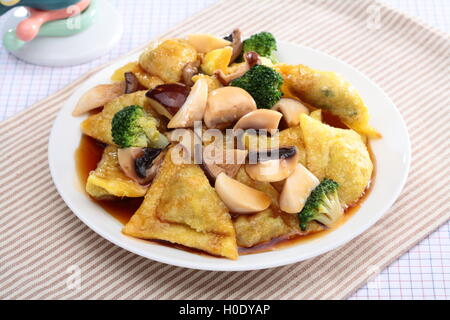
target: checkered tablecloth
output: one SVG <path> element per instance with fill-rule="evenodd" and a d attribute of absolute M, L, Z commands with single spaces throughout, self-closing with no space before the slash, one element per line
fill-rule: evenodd
<path fill-rule="evenodd" d="M 123 37 L 118 46 L 106 55 L 89 63 L 79 66 L 63 68 L 53 68 L 33 66 L 19 61 L 0 48 L 0 120 L 7 118 L 63 87 L 97 65 L 111 60 L 146 42 L 196 12 L 214 3 L 216 0 L 150 0 L 131 0 L 127 1 L 111 0 L 124 16 L 125 28 Z M 448 299 L 450 295 L 450 224 L 447 223 L 388 267 L 354 295 L 352 299 Z M 450 0 L 382 0 L 386 3 L 412 16 L 418 17 L 434 27 L 450 33 Z M 5 20 L 0 18 L 0 27 Z"/>

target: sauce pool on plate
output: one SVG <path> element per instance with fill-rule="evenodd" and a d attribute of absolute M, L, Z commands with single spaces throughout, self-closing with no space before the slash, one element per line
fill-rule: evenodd
<path fill-rule="evenodd" d="M 331 232 L 342 225 L 356 213 L 372 189 L 374 182 L 376 170 L 376 162 L 369 144 L 368 148 L 374 167 L 370 184 L 361 198 L 353 205 L 345 210 L 344 217 L 339 221 L 338 225 L 333 228 L 307 235 L 290 237 L 279 237 L 267 242 L 256 245 L 250 248 L 239 248 L 239 254 L 243 255 L 264 252 L 284 248 L 321 237 Z M 105 145 L 90 137 L 82 135 L 79 146 L 75 154 L 76 170 L 84 190 L 90 171 L 95 170 L 102 156 Z M 138 198 L 129 198 L 113 200 L 97 200 L 90 197 L 90 199 L 100 206 L 113 217 L 123 224 L 126 224 L 142 203 L 144 197 Z M 335 127 L 348 129 L 338 118 L 323 111 L 323 122 Z M 178 245 L 174 245 L 165 241 L 151 241 L 151 242 L 171 247 L 180 248 L 190 252 L 212 257 L 211 255 Z"/>

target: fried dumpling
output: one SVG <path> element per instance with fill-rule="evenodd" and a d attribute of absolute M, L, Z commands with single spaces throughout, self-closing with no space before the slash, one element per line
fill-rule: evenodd
<path fill-rule="evenodd" d="M 258 213 L 250 215 L 239 215 L 234 221 L 234 225 L 236 232 L 237 244 L 242 247 L 251 247 L 260 243 L 266 242 L 278 237 L 295 235 L 300 233 L 298 217 L 280 211 L 278 207 L 278 198 L 279 194 L 271 184 L 267 182 L 259 182 L 251 179 L 246 173 L 244 168 L 241 168 L 235 178 L 240 182 L 265 193 L 271 197 L 272 203 L 268 209 Z"/>
<path fill-rule="evenodd" d="M 297 151 L 299 155 L 299 161 L 302 165 L 306 165 L 306 155 L 304 143 L 302 130 L 299 125 L 294 127 L 288 128 L 280 131 L 279 135 L 274 137 L 275 140 L 278 136 L 279 142 L 279 147 L 290 146 L 297 146 Z"/>
<path fill-rule="evenodd" d="M 380 138 L 381 136 L 369 123 L 369 118 L 368 111 L 360 95 L 354 87 L 346 80 L 336 73 L 316 70 L 303 65 L 298 65 L 294 66 L 288 65 L 278 65 L 277 68 L 283 75 L 286 90 L 291 94 L 299 98 L 303 101 L 313 106 L 327 111 L 334 115 L 338 116 L 347 126 L 361 134 L 366 135 L 370 138 Z"/>
<path fill-rule="evenodd" d="M 104 151 L 102 157 L 95 170 L 90 173 L 87 180 L 86 189 L 88 194 L 97 199 L 101 199 L 113 197 L 143 197 L 149 187 L 140 185 L 125 175 L 119 165 L 117 155 L 117 148 L 114 146 L 107 146 Z"/>
<path fill-rule="evenodd" d="M 110 145 L 114 145 L 111 133 L 111 123 L 112 119 L 117 112 L 128 106 L 133 105 L 141 106 L 155 118 L 158 122 L 158 129 L 161 129 L 162 124 L 160 116 L 151 108 L 145 95 L 146 91 L 139 91 L 129 94 L 125 94 L 113 100 L 106 104 L 101 112 L 97 114 L 89 116 L 88 118 L 81 123 L 81 129 L 83 133 L 100 141 Z"/>
<path fill-rule="evenodd" d="M 361 137 L 358 133 L 352 130 L 335 128 L 320 122 L 306 115 L 301 115 L 300 123 L 303 133 L 304 141 L 306 149 L 306 166 L 320 181 L 324 178 L 329 178 L 337 182 L 339 185 L 338 191 L 340 199 L 343 205 L 350 205 L 360 198 L 369 184 L 372 175 L 373 165 L 368 150 Z"/>
<path fill-rule="evenodd" d="M 122 230 L 125 234 L 144 239 L 154 239 L 163 240 L 202 250 L 214 255 L 226 257 L 232 259 L 237 259 L 238 255 L 235 233 L 229 212 L 218 196 L 200 167 L 194 164 L 175 164 L 171 158 L 171 148 L 166 156 L 159 172 L 149 189 L 141 206 Z"/>
<path fill-rule="evenodd" d="M 147 72 L 152 75 L 156 76 L 166 82 L 171 83 L 179 82 L 181 79 L 183 70 L 186 65 L 197 60 L 197 52 L 187 41 L 179 39 L 168 39 L 159 44 L 155 47 L 149 47 L 142 53 L 139 59 L 140 66 Z"/>

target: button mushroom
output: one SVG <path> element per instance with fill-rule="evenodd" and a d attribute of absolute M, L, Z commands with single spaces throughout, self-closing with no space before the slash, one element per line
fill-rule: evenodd
<path fill-rule="evenodd" d="M 202 166 L 207 176 L 212 182 L 216 179 L 219 174 L 223 172 L 227 174 L 228 176 L 233 178 L 239 170 L 242 164 L 244 164 L 248 153 L 246 150 L 234 149 L 226 149 L 215 146 L 212 143 L 204 148 Z"/>
<path fill-rule="evenodd" d="M 217 78 L 222 84 L 226 86 L 227 85 L 233 80 L 238 78 L 242 76 L 249 70 L 254 66 L 258 64 L 261 64 L 261 60 L 259 56 L 256 52 L 248 52 L 244 54 L 244 60 L 245 62 L 240 64 L 232 73 L 226 75 L 222 70 L 216 70 L 215 74 Z"/>
<path fill-rule="evenodd" d="M 276 111 L 265 109 L 259 109 L 248 113 L 241 117 L 235 125 L 233 129 L 234 130 L 240 129 L 244 130 L 249 129 L 254 129 L 256 130 L 265 129 L 269 131 L 277 129 L 281 118 L 282 118 L 282 114 Z"/>
<path fill-rule="evenodd" d="M 131 148 L 126 148 L 118 149 L 118 160 L 121 168 L 125 175 L 140 184 L 145 185 L 151 182 L 156 175 L 158 166 L 161 162 L 163 157 L 162 150 L 163 149 L 129 147 Z"/>
<path fill-rule="evenodd" d="M 252 188 L 228 176 L 222 172 L 217 176 L 215 184 L 215 189 L 221 199 L 228 208 L 231 213 L 246 214 L 259 212 L 265 210 L 270 206 L 271 200 L 268 195 L 258 190 Z"/>
<path fill-rule="evenodd" d="M 288 127 L 298 126 L 300 123 L 300 116 L 302 113 L 309 114 L 309 109 L 297 100 L 289 98 L 282 98 L 271 108 L 272 110 L 279 111 L 283 114 L 283 119 L 285 120 Z"/>
<path fill-rule="evenodd" d="M 178 111 L 185 102 L 188 96 L 191 89 L 187 86 L 183 84 L 172 83 L 170 84 L 165 84 L 159 85 L 152 89 L 147 92 L 146 95 L 149 99 L 150 105 L 160 114 L 168 118 L 168 119 L 172 119 L 173 117 Z"/>
<path fill-rule="evenodd" d="M 191 34 L 186 37 L 188 42 L 198 53 L 206 53 L 216 49 L 222 48 L 226 46 L 230 46 L 231 42 L 221 38 L 216 37 L 212 35 L 206 34 Z"/>
<path fill-rule="evenodd" d="M 204 121 L 207 127 L 210 128 L 224 129 L 231 126 L 233 123 L 246 114 L 252 111 L 256 110 L 256 104 L 251 95 L 241 88 L 235 87 L 224 87 L 213 90 L 208 96 L 207 105 L 204 117 Z"/>
<path fill-rule="evenodd" d="M 208 82 L 204 79 L 198 79 L 192 88 L 190 93 L 186 100 L 182 106 L 169 122 L 167 126 L 169 128 L 186 128 L 193 127 L 195 121 L 200 121 L 203 119 L 207 102 L 208 94 Z"/>
<path fill-rule="evenodd" d="M 110 84 L 106 84 L 98 85 L 92 88 L 82 95 L 72 113 L 73 116 L 78 116 L 89 111 L 103 106 L 110 101 L 118 97 L 123 94 L 126 86 L 124 81 L 121 81 Z"/>
<path fill-rule="evenodd" d="M 280 195 L 279 200 L 280 209 L 285 212 L 293 214 L 296 214 L 302 210 L 308 197 L 311 194 L 312 190 L 320 184 L 320 181 L 308 170 L 301 164 L 297 164 L 297 165 L 293 173 L 286 179 L 282 190 Z"/>
<path fill-rule="evenodd" d="M 249 159 L 251 163 L 245 165 L 245 169 L 247 173 L 253 180 L 265 182 L 275 182 L 284 180 L 294 172 L 299 159 L 299 155 L 297 151 L 296 147 L 285 147 L 283 148 L 275 149 L 264 151 L 260 151 L 256 153 L 252 152 L 249 155 Z"/>

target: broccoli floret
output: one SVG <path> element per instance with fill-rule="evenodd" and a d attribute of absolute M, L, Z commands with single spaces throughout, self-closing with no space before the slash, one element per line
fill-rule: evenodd
<path fill-rule="evenodd" d="M 304 207 L 299 214 L 300 226 L 303 231 L 307 230 L 308 223 L 314 220 L 326 226 L 330 226 L 336 222 L 343 214 L 343 209 L 340 203 L 337 191 L 339 185 L 335 181 L 326 178 L 314 189 L 308 198 Z"/>
<path fill-rule="evenodd" d="M 243 53 L 251 51 L 257 52 L 261 56 L 269 58 L 275 63 L 277 62 L 273 52 L 277 50 L 276 40 L 272 34 L 268 32 L 261 32 L 251 36 L 251 37 L 243 41 Z"/>
<path fill-rule="evenodd" d="M 278 72 L 271 68 L 263 65 L 256 65 L 246 72 L 243 76 L 232 81 L 230 85 L 232 86 L 239 87 L 247 91 L 254 99 L 258 108 L 270 109 L 275 103 L 279 101 L 282 95 L 280 88 L 283 82 L 283 78 Z"/>
<path fill-rule="evenodd" d="M 136 105 L 132 105 L 126 107 L 115 114 L 112 120 L 112 137 L 115 144 L 122 148 L 133 147 L 144 147 L 163 148 L 168 145 L 168 141 L 166 137 L 157 130 L 157 120 L 146 113 L 142 107 Z"/>

